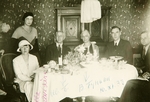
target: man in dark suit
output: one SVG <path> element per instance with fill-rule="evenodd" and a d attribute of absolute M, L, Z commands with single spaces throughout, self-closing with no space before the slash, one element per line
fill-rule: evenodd
<path fill-rule="evenodd" d="M 121 30 L 118 26 L 114 26 L 111 28 L 111 32 L 110 33 L 113 39 L 113 41 L 109 42 L 106 47 L 104 56 L 108 58 L 111 56 L 122 56 L 124 60 L 128 61 L 127 62 L 127 63 L 132 64 L 133 62 L 133 55 L 132 48 L 129 42 L 120 38 L 121 34 Z"/>
<path fill-rule="evenodd" d="M 144 64 L 145 67 L 143 68 L 143 72 L 149 72 L 150 74 L 150 33 L 145 31 L 146 32 L 142 32 L 141 37 L 141 43 L 143 46 L 142 57 Z"/>
<path fill-rule="evenodd" d="M 137 79 L 129 80 L 126 84 L 122 94 L 119 102 L 150 102 L 150 80 L 149 82 L 150 74 L 150 33 L 148 32 L 142 32 L 141 37 L 141 43 L 143 46 L 142 57 L 144 61 L 144 65 L 143 72 L 144 72 L 142 76 L 140 76 L 140 79 Z M 140 80 L 141 79 L 143 80 Z"/>
<path fill-rule="evenodd" d="M 70 50 L 71 52 L 70 48 L 64 45 L 63 42 L 65 38 L 65 36 L 63 32 L 62 31 L 58 31 L 57 33 L 56 31 L 56 34 L 54 38 L 55 42 L 54 43 L 47 46 L 46 50 L 46 54 L 45 59 L 46 57 L 46 63 L 47 63 L 51 60 L 57 61 L 56 62 L 60 65 L 62 65 L 62 61 L 65 55 L 67 55 Z M 60 101 L 61 102 L 73 102 L 73 99 L 69 98 L 65 98 Z"/>
<path fill-rule="evenodd" d="M 68 47 L 63 44 L 63 40 L 65 39 L 65 36 L 63 32 L 59 31 L 57 33 L 56 31 L 55 39 L 55 43 L 52 44 L 47 46 L 46 50 L 46 54 L 45 59 L 46 57 L 46 62 L 50 62 L 48 61 L 53 60 L 57 62 L 58 63 L 60 63 L 59 60 L 62 60 L 65 55 L 68 54 L 69 51 L 71 51 L 69 47 Z"/>

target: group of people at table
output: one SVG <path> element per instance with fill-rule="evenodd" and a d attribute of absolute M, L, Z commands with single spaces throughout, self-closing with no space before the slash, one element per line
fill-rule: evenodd
<path fill-rule="evenodd" d="M 14 71 L 16 75 L 15 82 L 19 83 L 21 92 L 25 93 L 29 102 L 31 102 L 32 98 L 32 94 L 34 77 L 35 76 L 33 72 L 35 70 L 41 66 L 41 61 L 39 52 L 38 39 L 37 29 L 31 26 L 33 22 L 34 16 L 32 12 L 26 12 L 23 17 L 22 20 L 24 21 L 24 25 L 21 26 L 17 28 L 14 32 L 12 36 L 10 45 L 5 52 L 6 53 L 14 52 L 12 53 L 20 52 L 21 54 L 16 57 L 13 61 Z M 146 100 L 143 102 L 147 102 L 150 101 L 149 95 L 150 93 L 149 88 L 150 90 L 150 83 L 147 79 L 149 75 L 150 69 L 150 51 L 149 47 L 150 43 L 150 32 L 144 31 L 146 32 L 142 32 L 141 37 L 140 35 L 142 46 L 143 44 L 143 49 L 145 49 L 145 53 L 142 55 L 144 63 L 144 66 L 142 70 L 144 74 L 143 73 L 144 80 L 135 79 L 133 80 L 129 80 L 126 85 L 120 98 L 120 102 L 138 102 L 142 100 Z M 122 29 L 117 26 L 113 26 L 111 29 L 110 35 L 112 36 L 113 40 L 114 41 L 108 42 L 103 55 L 99 55 L 99 48 L 96 44 L 92 45 L 90 39 L 91 35 L 88 30 L 84 30 L 81 34 L 81 38 L 83 41 L 82 45 L 87 49 L 85 53 L 85 54 L 89 53 L 93 54 L 95 50 L 96 51 L 96 55 L 98 59 L 102 58 L 103 57 L 109 58 L 111 56 L 122 56 L 123 60 L 127 61 L 128 65 L 133 63 L 133 53 L 132 48 L 129 42 L 120 38 L 121 36 L 121 30 Z M 52 60 L 56 61 L 58 64 L 59 58 L 63 59 L 65 55 L 67 55 L 71 50 L 68 46 L 64 45 L 63 42 L 65 38 L 64 33 L 61 31 L 57 31 L 54 38 L 54 43 L 51 44 L 47 46 L 45 56 L 45 61 L 46 63 Z"/>

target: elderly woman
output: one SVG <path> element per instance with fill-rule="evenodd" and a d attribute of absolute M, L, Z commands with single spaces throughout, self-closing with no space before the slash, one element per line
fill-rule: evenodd
<path fill-rule="evenodd" d="M 21 55 L 20 55 L 13 59 L 14 72 L 15 72 L 16 77 L 15 82 L 19 83 L 21 92 L 25 93 L 29 102 L 32 100 L 32 95 L 33 83 L 34 75 L 33 71 L 37 69 L 38 67 L 39 69 L 39 64 L 36 56 L 35 56 L 31 54 L 29 54 L 29 51 L 33 49 L 33 47 L 27 40 L 23 40 L 19 42 L 19 49 L 18 47 L 17 52 L 21 52 Z"/>
<path fill-rule="evenodd" d="M 83 44 L 80 45 L 75 48 L 75 49 L 79 47 L 80 46 L 85 48 L 84 53 L 86 55 L 91 54 L 96 57 L 94 58 L 97 59 L 99 58 L 99 48 L 96 44 L 96 42 L 91 42 L 90 39 L 91 36 L 89 32 L 87 31 L 89 30 L 84 30 L 81 34 L 81 39 L 83 40 Z"/>

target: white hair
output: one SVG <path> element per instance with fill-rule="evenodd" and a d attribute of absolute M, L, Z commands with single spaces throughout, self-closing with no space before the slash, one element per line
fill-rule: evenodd
<path fill-rule="evenodd" d="M 89 35 L 90 37 L 91 35 L 88 30 L 84 30 L 81 34 L 81 36 L 85 33 Z"/>

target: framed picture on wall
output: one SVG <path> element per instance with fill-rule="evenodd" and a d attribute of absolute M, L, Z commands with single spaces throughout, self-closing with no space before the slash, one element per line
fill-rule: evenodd
<path fill-rule="evenodd" d="M 80 25 L 80 16 L 62 16 L 62 24 L 61 28 L 62 26 L 62 31 L 63 31 L 66 37 L 65 41 L 80 41 L 80 32 L 81 34 Z"/>

